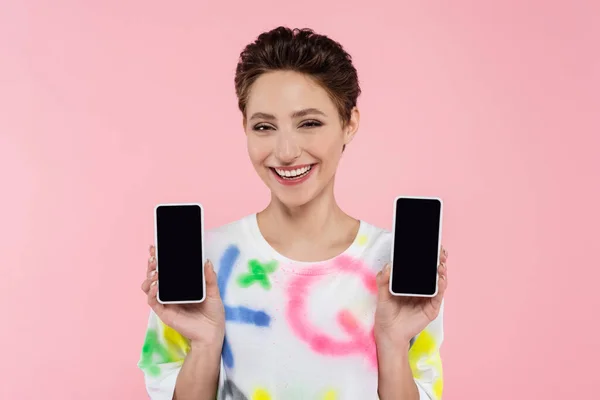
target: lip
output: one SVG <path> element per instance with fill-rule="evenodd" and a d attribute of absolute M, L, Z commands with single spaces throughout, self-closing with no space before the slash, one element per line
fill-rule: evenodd
<path fill-rule="evenodd" d="M 305 164 L 290 166 L 283 166 L 271 167 L 269 168 L 280 169 L 286 171 L 290 171 L 292 170 L 299 169 L 313 165 L 316 165 L 313 163 L 311 164 Z"/>
<path fill-rule="evenodd" d="M 304 182 L 312 175 L 318 164 L 305 164 L 301 165 L 287 167 L 276 167 L 277 169 L 288 170 L 293 170 L 309 166 L 312 166 L 309 172 L 304 176 L 302 178 L 291 180 L 280 177 L 275 170 L 275 167 L 269 167 L 271 172 L 277 181 L 281 184 L 285 186 L 295 186 L 300 184 Z"/>

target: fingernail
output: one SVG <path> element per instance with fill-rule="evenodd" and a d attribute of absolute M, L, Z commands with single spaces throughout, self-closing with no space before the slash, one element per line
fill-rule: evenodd
<path fill-rule="evenodd" d="M 151 284 L 151 286 L 155 286 L 157 283 L 157 281 L 153 281 Z"/>
<path fill-rule="evenodd" d="M 149 261 L 150 263 L 154 263 L 155 259 L 155 256 L 151 256 L 149 259 Z"/>
<path fill-rule="evenodd" d="M 152 277 L 156 274 L 156 270 L 152 270 L 154 271 L 151 271 L 150 276 L 151 277 Z"/>
<path fill-rule="evenodd" d="M 391 270 L 391 265 L 388 263 L 387 265 L 386 263 L 385 270 L 386 273 L 389 272 L 390 268 Z"/>

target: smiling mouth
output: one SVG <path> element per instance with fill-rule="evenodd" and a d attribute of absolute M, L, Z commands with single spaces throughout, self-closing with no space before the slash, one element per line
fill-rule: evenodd
<path fill-rule="evenodd" d="M 310 164 L 312 165 L 308 165 L 294 169 L 284 169 L 269 167 L 275 173 L 281 178 L 285 180 L 294 180 L 299 179 L 307 175 L 313 168 L 314 164 Z"/>

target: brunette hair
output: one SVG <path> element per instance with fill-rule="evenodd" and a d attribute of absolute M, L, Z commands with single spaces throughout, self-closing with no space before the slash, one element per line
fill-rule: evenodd
<path fill-rule="evenodd" d="M 292 29 L 284 27 L 279 27 L 270 31 L 260 34 L 256 40 L 245 47 L 241 54 L 237 65 L 235 79 L 235 87 L 240 111 L 246 117 L 246 107 L 249 94 L 252 85 L 258 77 L 267 72 L 282 70 L 294 71 L 305 74 L 310 77 L 326 90 L 337 108 L 343 125 L 350 121 L 352 109 L 357 105 L 357 99 L 361 92 L 356 69 L 353 65 L 351 57 L 340 44 L 325 36 L 317 34 L 312 29 Z"/>

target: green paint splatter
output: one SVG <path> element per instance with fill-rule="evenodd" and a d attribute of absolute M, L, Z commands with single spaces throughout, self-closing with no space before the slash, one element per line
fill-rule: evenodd
<path fill-rule="evenodd" d="M 266 290 L 270 290 L 271 284 L 268 274 L 272 273 L 276 270 L 278 263 L 275 261 L 271 261 L 266 263 L 262 263 L 255 259 L 251 259 L 248 263 L 249 272 L 240 275 L 237 280 L 238 284 L 242 287 L 246 288 L 257 282 L 261 286 Z"/>
<path fill-rule="evenodd" d="M 141 358 L 138 366 L 152 376 L 158 376 L 160 373 L 160 368 L 159 364 L 167 363 L 175 361 L 167 348 L 160 343 L 158 334 L 156 330 L 148 330 L 146 336 L 142 350 Z"/>

